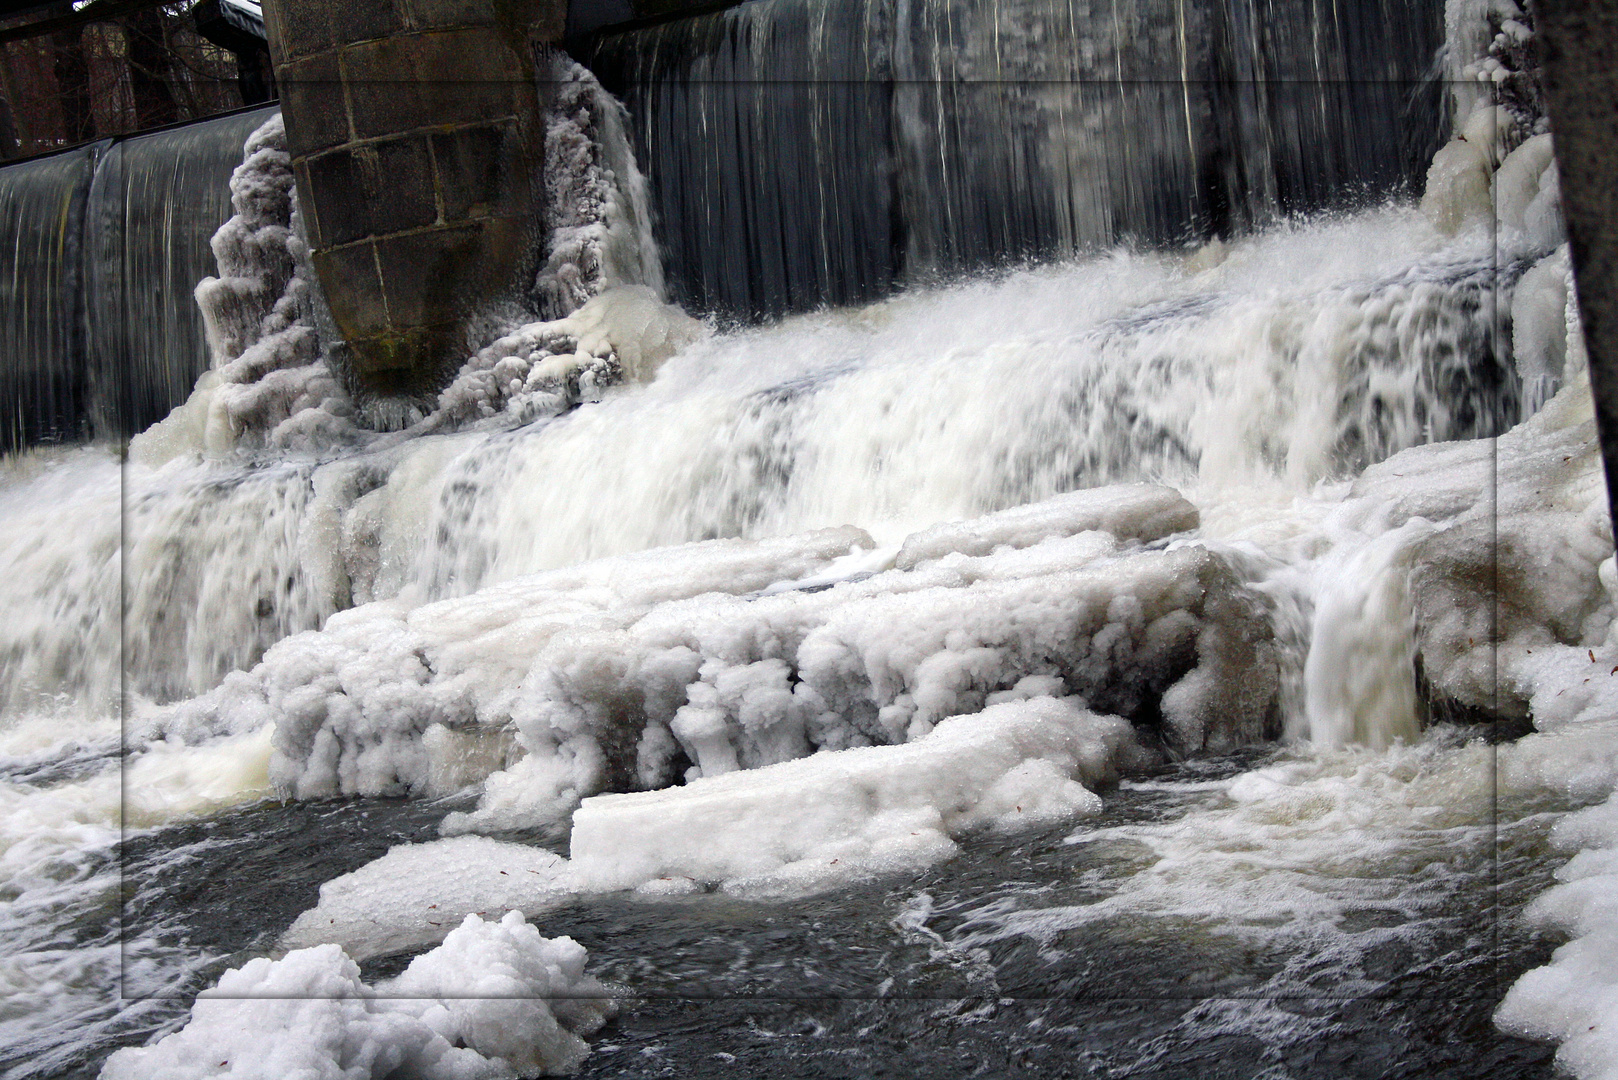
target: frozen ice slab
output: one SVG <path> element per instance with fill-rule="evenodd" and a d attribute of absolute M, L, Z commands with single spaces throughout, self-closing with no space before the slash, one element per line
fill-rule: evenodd
<path fill-rule="evenodd" d="M 947 719 L 925 737 L 906 745 L 856 748 L 705 779 L 664 791 L 600 796 L 585 800 L 573 818 L 573 867 L 581 885 L 603 890 L 688 881 L 745 894 L 808 892 L 834 881 L 929 866 L 957 850 L 952 837 L 975 827 L 1009 828 L 1095 814 L 1102 802 L 1089 788 L 1116 774 L 1119 765 L 1138 761 L 1141 752 L 1128 722 L 1091 713 L 1073 701 L 1042 697 L 993 705 L 978 714 Z"/>
<path fill-rule="evenodd" d="M 1070 492 L 1046 500 L 967 520 L 940 524 L 912 535 L 905 540 L 894 562 L 899 569 L 909 569 L 925 561 L 956 552 L 971 556 L 987 555 L 999 548 L 1026 548 L 1045 540 L 1091 531 L 1105 531 L 1120 540 L 1150 541 L 1198 527 L 1199 511 L 1175 489 L 1158 484 L 1125 484 Z"/>
<path fill-rule="evenodd" d="M 301 914 L 280 939 L 282 948 L 299 948 L 322 943 L 338 942 L 355 961 L 399 953 L 444 939 L 447 930 L 472 915 L 495 919 L 517 910 L 530 916 L 572 895 L 568 861 L 546 849 L 474 836 L 460 836 L 429 843 L 398 845 L 379 859 L 321 885 L 319 905 Z"/>

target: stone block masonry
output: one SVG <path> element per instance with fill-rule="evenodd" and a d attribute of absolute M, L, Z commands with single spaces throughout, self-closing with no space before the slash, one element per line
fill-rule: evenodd
<path fill-rule="evenodd" d="M 535 229 L 543 208 L 543 87 L 535 84 L 535 48 L 561 41 L 566 19 L 566 0 L 274 0 L 266 5 L 266 21 L 312 261 L 328 299 L 353 391 L 362 403 L 420 399 L 436 391 L 467 353 L 466 323 L 479 309 L 521 293 L 532 268 Z M 383 406 L 368 410 L 378 420 L 403 413 Z"/>

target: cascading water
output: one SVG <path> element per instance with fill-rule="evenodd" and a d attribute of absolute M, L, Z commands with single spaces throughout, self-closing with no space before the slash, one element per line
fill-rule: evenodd
<path fill-rule="evenodd" d="M 231 212 L 227 179 L 240 160 L 240 145 L 271 115 L 267 109 L 114 142 L 99 161 L 86 206 L 85 287 L 95 399 L 94 424 L 107 435 L 128 435 L 145 429 L 178 404 L 209 363 L 207 353 L 198 349 L 201 316 L 189 295 L 198 281 L 217 270 L 210 239 Z"/>
<path fill-rule="evenodd" d="M 1176 81 L 1197 64 L 1324 72 L 1334 52 L 1386 64 L 1390 81 L 1361 90 L 1177 81 L 1133 96 L 1113 85 L 1094 142 L 1050 136 L 1086 82 L 921 99 L 947 84 L 895 77 L 959 34 L 962 62 L 1036 54 L 992 31 L 1056 32 L 976 9 L 826 5 L 816 16 L 782 0 L 598 43 L 597 60 L 659 72 L 626 90 L 674 248 L 671 287 L 731 312 L 860 298 L 1003 256 L 1053 260 L 797 317 L 719 331 L 663 306 L 618 106 L 569 67 L 547 182 L 569 198 L 541 278 L 545 320 L 503 329 L 405 433 L 365 432 L 313 332 L 277 121 L 248 138 L 213 276 L 199 290 L 214 367 L 122 460 L 101 447 L 43 448 L 5 460 L 0 480 L 0 1052 L 5 1077 L 89 1075 L 114 1048 L 175 1028 L 202 982 L 259 955 L 202 1001 L 182 1035 L 111 1059 L 106 1076 L 346 1062 L 348 1044 L 427 1077 L 583 1066 L 620 1076 L 680 1067 L 700 1076 L 716 1052 L 763 1073 L 908 1062 L 935 1073 L 938 1029 L 984 1071 L 1085 1062 L 1096 1075 L 1544 1075 L 1548 1053 L 1488 1024 L 1496 987 L 1547 957 L 1515 918 L 1551 882 L 1547 833 L 1563 811 L 1611 794 L 1615 574 L 1548 146 L 1475 109 L 1462 127 L 1507 135 L 1439 155 L 1421 208 L 1406 200 L 1271 221 L 1412 175 L 1409 154 L 1439 128 L 1401 122 L 1436 12 L 1390 5 L 1379 21 L 1260 20 L 1240 4 L 1064 33 L 1083 66 L 1177 42 Z M 715 121 L 685 65 L 850 62 L 860 78 L 733 102 L 717 158 L 766 194 L 716 237 L 684 209 L 714 174 L 683 172 L 671 141 L 682 124 Z M 1595 999 L 1571 960 L 1517 984 L 1500 1022 L 1602 1056 L 1554 1015 L 1559 986 Z M 739 167 L 797 139 L 846 139 L 892 199 L 854 199 L 842 171 Z M 517 910 L 588 945 L 595 970 L 649 997 L 586 1059 L 582 1040 L 608 1013 L 578 948 L 490 918 Z M 1603 862 L 1584 858 L 1534 911 L 1598 947 Z M 1070 170 L 1054 190 L 1096 194 L 1064 211 L 1029 203 L 1055 159 L 996 174 L 1009 147 L 1046 145 Z M 1423 717 L 1531 718 L 1538 732 L 1498 749 Z M 1201 244 L 1053 259 L 1187 228 L 1253 229 Z M 658 996 L 746 998 L 695 1033 Z M 1601 846 L 1601 809 L 1564 819 L 1548 843 Z M 1159 157 L 1121 131 L 1177 107 Z"/>
<path fill-rule="evenodd" d="M 1443 132 L 1433 64 L 1444 34 L 1437 5 L 1400 0 L 1348 6 L 1305 3 L 1091 3 L 1086 0 L 1025 0 L 991 5 L 942 0 L 861 0 L 851 3 L 763 0 L 709 15 L 594 39 L 582 55 L 631 109 L 638 155 L 648 172 L 675 299 L 695 310 L 745 318 L 874 299 L 901 285 L 1020 260 L 1062 258 L 1123 242 L 1160 243 L 1245 231 L 1284 215 L 1360 203 L 1417 184 Z"/>
<path fill-rule="evenodd" d="M 200 314 L 190 295 L 198 280 L 216 269 L 209 239 L 230 215 L 228 177 L 240 160 L 242 143 L 273 111 L 258 109 L 176 129 L 105 142 L 0 170 L 0 203 L 7 207 L 0 244 L 12 257 L 0 287 L 7 318 L 0 329 L 6 409 L 0 428 L 0 445 L 9 450 L 44 442 L 74 442 L 89 436 L 108 439 L 141 431 L 179 403 L 208 364 Z"/>
<path fill-rule="evenodd" d="M 12 255 L 2 284 L 9 316 L 4 325 L 6 363 L 0 371 L 6 405 L 0 431 L 0 445 L 11 448 L 43 442 L 78 440 L 85 424 L 87 375 L 82 366 L 63 365 L 61 356 L 83 356 L 82 261 L 79 255 L 85 199 L 100 147 L 93 146 L 0 170 L 0 186 L 9 212 L 3 220 L 0 246 Z"/>

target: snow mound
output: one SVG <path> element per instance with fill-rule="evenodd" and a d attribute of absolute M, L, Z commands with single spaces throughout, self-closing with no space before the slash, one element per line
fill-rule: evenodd
<path fill-rule="evenodd" d="M 582 1036 L 596 1031 L 616 1009 L 603 986 L 584 972 L 587 951 L 569 938 L 547 939 L 513 912 L 494 924 L 471 915 L 436 949 L 415 959 L 400 977 L 370 987 L 361 982 L 357 965 L 335 944 L 296 951 L 277 961 L 261 957 L 223 975 L 216 986 L 198 996 L 189 1024 L 148 1047 L 119 1049 L 105 1063 L 101 1080 L 188 1080 L 225 1075 L 240 1080 L 362 1080 L 407 1076 L 428 1080 L 487 1080 L 575 1072 L 589 1052 Z"/>

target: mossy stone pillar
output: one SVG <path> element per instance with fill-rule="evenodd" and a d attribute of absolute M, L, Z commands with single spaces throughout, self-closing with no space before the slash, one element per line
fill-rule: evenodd
<path fill-rule="evenodd" d="M 535 44 L 559 41 L 565 25 L 566 0 L 270 0 L 265 6 L 266 22 L 304 222 L 337 333 L 347 345 L 349 377 L 361 398 L 426 395 L 437 389 L 465 354 L 464 321 L 480 307 L 519 287 L 529 260 L 540 201 L 544 136 L 535 77 Z"/>

